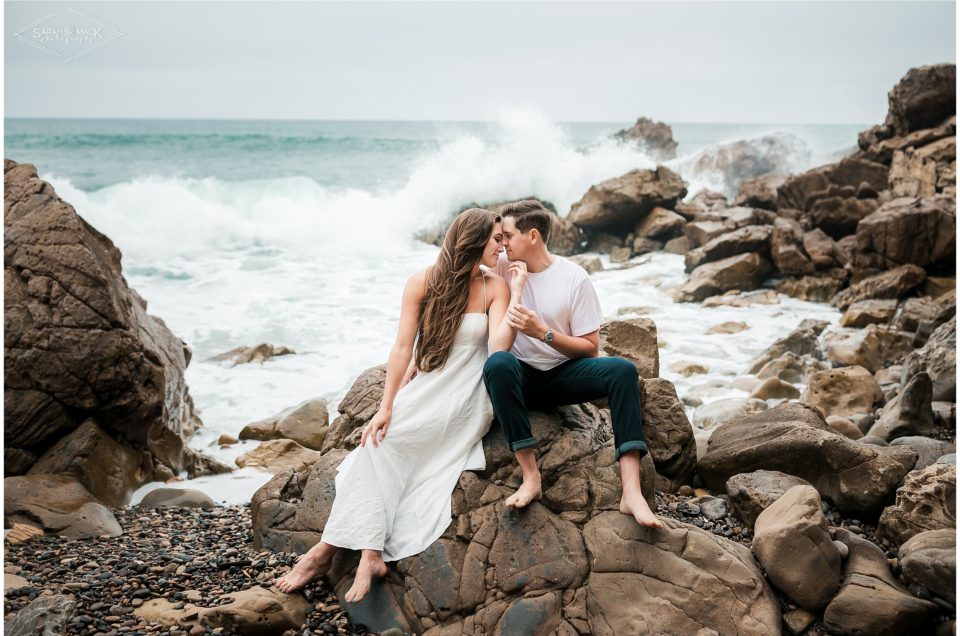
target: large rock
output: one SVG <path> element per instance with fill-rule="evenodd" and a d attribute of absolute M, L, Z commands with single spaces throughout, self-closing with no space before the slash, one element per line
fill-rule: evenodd
<path fill-rule="evenodd" d="M 170 627 L 205 628 L 216 633 L 241 634 L 256 636 L 268 636 L 298 629 L 305 622 L 309 603 L 301 594 L 286 594 L 273 587 L 268 589 L 260 586 L 255 586 L 244 590 L 222 595 L 209 607 L 199 607 L 192 604 L 174 603 L 164 598 L 149 599 L 132 612 L 133 616 L 151 623 L 157 623 Z"/>
<path fill-rule="evenodd" d="M 782 273 L 792 275 L 804 275 L 812 273 L 816 267 L 803 247 L 804 232 L 800 223 L 795 220 L 779 216 L 774 222 L 770 239 L 770 251 L 773 264 Z"/>
<path fill-rule="evenodd" d="M 930 197 L 937 193 L 937 163 L 934 159 L 922 156 L 911 148 L 894 151 L 890 169 L 890 177 L 891 193 L 894 198 L 905 197 Z"/>
<path fill-rule="evenodd" d="M 787 178 L 782 175 L 770 174 L 746 181 L 741 184 L 735 199 L 735 205 L 761 208 L 775 211 L 777 207 L 777 190 Z"/>
<path fill-rule="evenodd" d="M 825 359 L 841 365 L 858 365 L 866 368 L 875 373 L 885 365 L 902 363 L 912 349 L 912 334 L 893 328 L 872 324 L 863 329 L 829 333 L 824 338 Z"/>
<path fill-rule="evenodd" d="M 916 452 L 908 448 L 871 446 L 860 444 L 834 432 L 815 408 L 798 403 L 786 403 L 766 411 L 749 416 L 721 426 L 711 434 L 706 453 L 698 462 L 697 472 L 710 490 L 721 491 L 730 477 L 738 473 L 762 469 L 779 471 L 805 479 L 846 515 L 876 515 L 917 460 Z"/>
<path fill-rule="evenodd" d="M 776 288 L 777 292 L 782 293 L 797 299 L 810 302 L 829 302 L 842 286 L 842 282 L 831 276 L 805 276 L 798 278 L 787 278 L 780 281 Z"/>
<path fill-rule="evenodd" d="M 753 528 L 757 518 L 763 511 L 776 501 L 786 492 L 795 486 L 804 485 L 809 487 L 810 483 L 801 478 L 777 471 L 757 470 L 755 471 L 735 474 L 726 481 L 726 491 L 733 509 L 749 528 Z"/>
<path fill-rule="evenodd" d="M 919 458 L 914 470 L 919 470 L 936 463 L 939 459 L 945 455 L 952 454 L 956 452 L 955 443 L 939 440 L 923 436 L 912 436 L 907 436 L 899 437 L 891 441 L 889 445 L 904 445 L 914 449 L 918 454 Z"/>
<path fill-rule="evenodd" d="M 956 527 L 956 465 L 936 463 L 921 470 L 910 471 L 897 491 L 895 504 L 884 509 L 877 529 L 877 536 L 888 540 L 895 545 L 901 545 L 915 535 L 925 531 Z"/>
<path fill-rule="evenodd" d="M 640 238 L 664 240 L 674 237 L 681 231 L 686 222 L 684 217 L 672 211 L 657 206 L 635 227 L 635 235 Z"/>
<path fill-rule="evenodd" d="M 870 299 L 899 299 L 924 282 L 926 274 L 922 267 L 910 264 L 868 277 L 840 292 L 833 299 L 831 304 L 839 309 L 844 310 L 855 302 Z"/>
<path fill-rule="evenodd" d="M 38 474 L 4 478 L 4 516 L 5 526 L 21 523 L 39 527 L 48 532 L 70 538 L 99 537 L 104 535 L 114 537 L 122 535 L 122 529 L 111 511 L 96 500 L 75 478 L 61 475 Z"/>
<path fill-rule="evenodd" d="M 912 67 L 888 94 L 888 112 L 885 124 L 894 135 L 901 136 L 922 129 L 931 128 L 940 124 L 949 117 L 956 114 L 956 65 L 951 63 Z"/>
<path fill-rule="evenodd" d="M 796 328 L 787 335 L 777 340 L 761 354 L 751 362 L 748 373 L 756 374 L 768 364 L 787 353 L 791 353 L 797 356 L 809 356 L 815 359 L 821 358 L 819 343 L 820 334 L 830 324 L 826 321 L 821 321 L 810 319 L 803 319 Z"/>
<path fill-rule="evenodd" d="M 620 177 L 608 180 L 591 187 L 579 202 L 574 203 L 566 219 L 580 226 L 597 230 L 622 231 L 630 229 L 655 207 L 673 208 L 687 193 L 686 185 L 680 176 L 664 166 L 658 166 L 656 170 L 634 170 Z"/>
<path fill-rule="evenodd" d="M 608 321 L 600 329 L 600 347 L 608 355 L 626 358 L 636 365 L 641 378 L 656 378 L 659 374 L 659 353 L 657 339 L 657 329 L 653 320 L 641 317 L 633 319 Z"/>
<path fill-rule="evenodd" d="M 662 122 L 657 122 L 645 117 L 640 117 L 631 128 L 622 130 L 615 134 L 616 139 L 635 143 L 650 154 L 655 161 L 665 161 L 676 158 L 677 143 L 673 138 L 672 129 L 669 125 Z"/>
<path fill-rule="evenodd" d="M 638 526 L 622 515 L 603 512 L 584 527 L 584 537 L 591 564 L 591 571 L 586 582 L 586 601 L 587 629 L 579 632 L 606 635 L 659 633 L 666 634 L 780 634 L 780 610 L 774 597 L 746 547 L 668 518 L 663 520 L 664 528 L 653 532 Z"/>
<path fill-rule="evenodd" d="M 883 403 L 883 394 L 879 384 L 871 372 L 860 366 L 849 366 L 836 369 L 823 370 L 813 374 L 801 398 L 802 401 L 816 407 L 827 417 L 834 415 L 843 417 L 864 413 L 873 413 L 875 407 Z"/>
<path fill-rule="evenodd" d="M 92 227 L 38 175 L 34 166 L 5 160 L 5 359 L 4 442 L 7 474 L 26 472 L 36 457 L 90 417 L 114 438 L 138 451 L 147 450 L 155 461 L 176 473 L 185 469 L 193 475 L 201 463 L 184 442 L 200 424 L 183 377 L 190 358 L 190 350 L 159 318 L 146 314 L 147 302 L 128 286 L 121 272 L 121 253 L 108 238 Z"/>
<path fill-rule="evenodd" d="M 871 324 L 888 324 L 895 314 L 897 307 L 897 299 L 870 299 L 854 302 L 849 305 L 839 321 L 841 327 L 861 328 Z"/>
<path fill-rule="evenodd" d="M 264 442 L 253 449 L 241 455 L 235 460 L 238 466 L 243 467 L 252 466 L 262 468 L 276 474 L 289 469 L 300 472 L 305 470 L 320 458 L 322 453 L 306 448 L 291 439 L 278 439 Z"/>
<path fill-rule="evenodd" d="M 317 398 L 305 401 L 298 405 L 287 409 L 276 415 L 247 425 L 240 431 L 239 438 L 260 440 L 281 439 L 290 439 L 309 449 L 321 451 L 328 428 L 329 420 L 326 400 Z"/>
<path fill-rule="evenodd" d="M 834 164 L 816 167 L 802 174 L 789 177 L 778 189 L 778 209 L 782 211 L 786 209 L 809 211 L 819 200 L 834 197 L 849 199 L 859 194 L 865 196 L 863 184 L 875 195 L 888 187 L 888 169 L 885 165 L 854 156 L 849 156 Z M 829 229 L 824 228 L 827 233 L 833 235 Z"/>
<path fill-rule="evenodd" d="M 915 535 L 899 547 L 898 556 L 902 573 L 905 579 L 924 588 L 950 605 L 955 607 L 956 587 L 956 528 L 945 528 L 926 531 Z"/>
<path fill-rule="evenodd" d="M 937 607 L 929 601 L 916 598 L 892 574 L 885 554 L 881 549 L 869 541 L 843 528 L 836 528 L 835 539 L 848 547 L 848 556 L 844 563 L 841 589 L 824 611 L 823 621 L 828 633 L 846 636 L 899 636 L 910 633 L 926 633 Z"/>
<path fill-rule="evenodd" d="M 956 256 L 956 200 L 952 197 L 939 195 L 928 198 L 897 198 L 883 205 L 875 212 L 860 221 L 856 228 L 857 243 L 856 264 L 863 267 L 875 267 L 892 268 L 907 264 L 917 265 L 923 267 L 939 267 L 947 271 L 954 271 Z"/>
<path fill-rule="evenodd" d="M 841 556 L 829 533 L 826 519 L 821 509 L 821 501 L 816 489 L 807 485 L 797 485 L 790 489 L 759 514 L 756 520 L 752 548 L 772 584 L 805 609 L 818 612 L 826 606 L 839 588 L 841 576 Z"/>
<path fill-rule="evenodd" d="M 73 476 L 99 501 L 110 507 L 118 507 L 127 503 L 133 491 L 148 481 L 154 471 L 148 455 L 139 453 L 116 441 L 108 435 L 91 419 L 86 421 L 76 430 L 61 438 L 38 459 L 29 470 L 27 474 L 55 474 Z"/>
<path fill-rule="evenodd" d="M 938 433 L 931 404 L 932 384 L 927 373 L 920 372 L 913 376 L 895 397 L 885 405 L 879 417 L 869 430 L 868 434 L 889 441 L 899 437 L 911 435 L 933 435 Z"/>
<path fill-rule="evenodd" d="M 769 262 L 759 254 L 753 252 L 734 256 L 700 266 L 692 272 L 688 281 L 679 289 L 673 298 L 678 302 L 694 302 L 735 289 L 742 291 L 756 289 L 767 277 L 771 270 Z"/>
<path fill-rule="evenodd" d="M 72 595 L 60 594 L 51 594 L 37 597 L 15 614 L 4 620 L 4 632 L 11 636 L 60 636 L 68 632 L 68 626 L 76 614 L 77 600 Z"/>
<path fill-rule="evenodd" d="M 657 475 L 667 479 L 664 490 L 673 490 L 689 481 L 696 464 L 696 445 L 692 427 L 687 417 L 683 406 L 672 383 L 662 378 L 652 378 L 642 382 L 642 397 L 644 430 L 652 458 L 656 467 Z"/>
<path fill-rule="evenodd" d="M 725 398 L 708 403 L 698 407 L 694 413 L 694 426 L 700 429 L 711 429 L 742 418 L 752 414 L 767 410 L 768 406 L 764 400 L 755 398 Z"/>
<path fill-rule="evenodd" d="M 854 196 L 844 196 L 837 194 L 817 199 L 810 207 L 809 216 L 811 223 L 831 237 L 838 240 L 855 233 L 860 222 L 875 212 L 879 206 L 879 202 L 872 198 L 858 198 Z"/>
<path fill-rule="evenodd" d="M 808 354 L 799 356 L 791 351 L 786 351 L 779 356 L 765 363 L 755 374 L 760 379 L 778 378 L 786 382 L 795 383 L 807 383 L 812 374 L 830 368 L 828 364 L 819 360 Z"/>
<path fill-rule="evenodd" d="M 685 257 L 685 270 L 690 272 L 701 265 L 739 254 L 750 252 L 756 252 L 764 256 L 769 255 L 772 226 L 766 225 L 749 225 L 718 236 L 710 240 L 702 246 L 688 252 Z"/>
<path fill-rule="evenodd" d="M 161 488 L 157 488 L 146 494 L 139 504 L 140 508 L 159 508 L 166 507 L 189 508 L 200 508 L 207 509 L 215 507 L 215 503 L 210 496 L 201 491 L 193 489 Z"/>
<path fill-rule="evenodd" d="M 952 319 L 936 329 L 923 347 L 908 355 L 903 365 L 901 382 L 905 383 L 918 372 L 925 372 L 932 381 L 932 399 L 936 401 L 948 401 L 952 402 L 956 400 L 956 318 Z"/>

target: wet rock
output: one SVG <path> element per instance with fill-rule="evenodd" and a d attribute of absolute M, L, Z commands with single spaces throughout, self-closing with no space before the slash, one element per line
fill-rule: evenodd
<path fill-rule="evenodd" d="M 843 365 L 859 365 L 873 372 L 878 371 L 883 365 L 900 363 L 912 352 L 912 335 L 894 328 L 872 324 L 861 330 L 847 331 L 827 334 L 824 338 L 825 359 Z"/>
<path fill-rule="evenodd" d="M 787 158 L 795 155 L 799 140 L 791 133 L 773 133 L 759 137 L 718 145 L 699 152 L 691 158 L 685 169 L 704 178 L 711 178 L 722 183 L 724 194 L 731 197 L 737 192 L 743 182 L 769 174 L 785 174 L 790 171 Z"/>
<path fill-rule="evenodd" d="M 839 324 L 844 327 L 859 328 L 865 327 L 870 324 L 888 324 L 895 314 L 897 307 L 897 300 L 893 299 L 880 300 L 871 299 L 854 302 L 850 304 L 840 319 Z"/>
<path fill-rule="evenodd" d="M 814 372 L 800 400 L 819 409 L 826 418 L 833 415 L 842 417 L 865 412 L 872 412 L 875 407 L 883 403 L 883 395 L 879 385 L 871 372 L 860 366 L 851 366 Z"/>
<path fill-rule="evenodd" d="M 879 267 L 892 268 L 907 264 L 929 267 L 943 266 L 947 271 L 954 269 L 956 256 L 956 199 L 939 195 L 922 199 L 902 198 L 895 199 L 883 205 L 875 212 L 860 221 L 856 228 L 857 242 L 856 263 L 863 267 Z"/>
<path fill-rule="evenodd" d="M 676 302 L 695 302 L 734 289 L 741 291 L 755 289 L 763 282 L 771 271 L 769 262 L 758 253 L 747 253 L 723 259 L 700 266 L 692 272 L 689 279 L 674 296 Z"/>
<path fill-rule="evenodd" d="M 635 236 L 650 239 L 666 240 L 678 235 L 687 221 L 684 217 L 672 211 L 656 206 L 635 228 Z"/>
<path fill-rule="evenodd" d="M 750 225 L 716 236 L 701 246 L 687 253 L 685 257 L 685 268 L 688 273 L 704 264 L 744 253 L 755 252 L 765 257 L 769 256 L 772 226 L 766 225 Z"/>
<path fill-rule="evenodd" d="M 915 598 L 891 573 L 886 556 L 882 550 L 872 543 L 843 528 L 836 528 L 836 540 L 848 546 L 849 554 L 843 565 L 843 579 L 840 590 L 824 611 L 824 625 L 831 634 L 853 635 L 866 634 L 889 636 L 906 634 L 928 626 L 936 610 L 936 606 L 931 602 Z"/>
<path fill-rule="evenodd" d="M 676 173 L 663 166 L 659 166 L 654 170 L 634 170 L 620 177 L 605 181 L 590 188 L 580 201 L 573 204 L 566 219 L 582 227 L 616 232 L 630 229 L 655 207 L 673 208 L 687 193 L 686 184 Z"/>
<path fill-rule="evenodd" d="M 696 428 L 703 429 L 715 428 L 722 425 L 742 418 L 755 413 L 764 411 L 769 407 L 764 400 L 755 398 L 725 398 L 698 407 L 694 414 L 693 424 Z"/>
<path fill-rule="evenodd" d="M 253 466 L 260 467 L 276 474 L 288 469 L 300 472 L 306 469 L 318 460 L 321 453 L 304 447 L 292 440 L 284 439 L 266 441 L 255 448 L 239 456 L 236 460 L 237 465 L 241 467 Z"/>
<path fill-rule="evenodd" d="M 860 222 L 875 212 L 880 205 L 875 198 L 858 198 L 851 193 L 843 194 L 831 189 L 811 204 L 809 214 L 812 224 L 821 229 L 829 236 L 838 240 L 848 235 L 855 233 Z"/>
<path fill-rule="evenodd" d="M 804 275 L 812 273 L 815 269 L 814 264 L 803 248 L 803 229 L 798 221 L 784 217 L 779 217 L 774 222 L 770 240 L 770 251 L 773 264 L 782 273 L 792 275 Z"/>
<path fill-rule="evenodd" d="M 14 467 L 22 474 L 36 457 L 90 417 L 116 440 L 137 450 L 147 450 L 157 460 L 175 471 L 189 469 L 192 452 L 184 443 L 200 424 L 183 376 L 192 354 L 184 342 L 171 333 L 162 320 L 146 313 L 147 302 L 128 286 L 121 271 L 121 253 L 108 238 L 91 226 L 38 175 L 34 165 L 5 160 L 5 416 L 4 439 L 5 453 L 19 449 L 18 463 L 4 466 L 7 475 Z"/>
<path fill-rule="evenodd" d="M 39 596 L 14 615 L 4 620 L 4 632 L 12 636 L 17 635 L 58 636 L 67 632 L 68 625 L 76 613 L 77 602 L 72 596 L 61 594 L 54 594 L 47 596 Z"/>
<path fill-rule="evenodd" d="M 864 183 L 875 193 L 884 190 L 888 187 L 888 169 L 885 165 L 850 155 L 837 163 L 818 167 L 801 174 L 788 177 L 778 189 L 778 210 L 790 209 L 808 211 L 820 200 L 840 196 L 850 199 Z"/>
<path fill-rule="evenodd" d="M 657 328 L 653 320 L 641 317 L 632 319 L 607 321 L 600 329 L 600 347 L 608 355 L 626 358 L 636 365 L 641 378 L 656 378 L 659 374 L 659 353 L 657 341 Z"/>
<path fill-rule="evenodd" d="M 675 254 L 684 255 L 690 250 L 695 247 L 694 243 L 686 236 L 681 236 L 668 240 L 664 246 L 664 251 Z"/>
<path fill-rule="evenodd" d="M 703 333 L 708 334 L 728 334 L 737 333 L 745 330 L 750 327 L 747 323 L 740 321 L 726 321 L 712 326 Z"/>
<path fill-rule="evenodd" d="M 844 311 L 854 302 L 870 299 L 897 299 L 902 297 L 922 283 L 926 275 L 922 268 L 912 264 L 902 266 L 867 278 L 838 293 L 830 303 Z"/>
<path fill-rule="evenodd" d="M 789 352 L 799 356 L 810 356 L 820 359 L 819 336 L 828 325 L 828 322 L 809 319 L 805 319 L 791 332 L 786 336 L 775 341 L 766 351 L 751 362 L 748 373 L 756 374 L 771 361 L 781 357 L 785 353 Z"/>
<path fill-rule="evenodd" d="M 801 478 L 778 471 L 758 470 L 733 475 L 726 482 L 725 488 L 732 507 L 748 528 L 753 528 L 756 520 L 760 513 L 768 507 L 794 486 L 803 485 L 810 486 L 809 482 Z"/>
<path fill-rule="evenodd" d="M 777 292 L 802 300 L 810 302 L 829 302 L 841 287 L 841 281 L 829 276 L 804 276 L 799 278 L 787 278 L 778 283 L 776 288 Z"/>
<path fill-rule="evenodd" d="M 908 298 L 901 303 L 893 325 L 900 330 L 911 332 L 916 332 L 921 323 L 927 322 L 932 323 L 937 321 L 943 310 L 943 306 L 927 297 L 922 298 Z M 942 324 L 945 320 L 938 323 Z"/>
<path fill-rule="evenodd" d="M 826 607 L 839 588 L 841 576 L 841 556 L 828 531 L 827 522 L 821 510 L 821 500 L 816 490 L 811 486 L 799 485 L 791 488 L 758 515 L 756 520 L 753 544 L 753 550 L 773 585 L 805 609 L 818 611 Z"/>
<path fill-rule="evenodd" d="M 229 366 L 236 366 L 240 364 L 244 364 L 256 362 L 261 364 L 270 359 L 281 356 L 295 354 L 296 352 L 289 347 L 273 345 L 268 343 L 262 343 L 253 347 L 247 346 L 240 346 L 207 359 L 206 361 L 218 363 L 225 362 L 230 362 Z"/>
<path fill-rule="evenodd" d="M 912 471 L 905 478 L 901 487 L 897 490 L 895 504 L 887 507 L 883 510 L 877 530 L 877 536 L 899 546 L 915 535 L 925 531 L 956 527 L 956 465 L 935 463 L 923 469 Z"/>
<path fill-rule="evenodd" d="M 839 267 L 843 267 L 850 261 L 850 257 L 840 245 L 818 227 L 804 233 L 802 239 L 803 248 L 817 270 L 824 270 Z"/>
<path fill-rule="evenodd" d="M 684 236 L 688 238 L 693 247 L 701 246 L 706 244 L 713 239 L 736 229 L 735 225 L 731 220 L 716 218 L 717 219 L 699 220 L 692 222 L 686 224 L 683 229 Z"/>
<path fill-rule="evenodd" d="M 746 181 L 742 183 L 735 199 L 735 205 L 761 208 L 775 211 L 777 207 L 777 190 L 786 180 L 786 176 L 771 174 Z"/>
<path fill-rule="evenodd" d="M 756 373 L 756 377 L 761 379 L 778 378 L 786 382 L 795 383 L 807 383 L 811 375 L 819 371 L 831 368 L 828 364 L 816 359 L 811 355 L 798 355 L 789 350 L 779 356 L 765 363 Z"/>
<path fill-rule="evenodd" d="M 149 492 L 144 496 L 139 505 L 142 508 L 172 507 L 201 508 L 207 509 L 216 506 L 208 494 L 193 489 L 158 488 Z"/>
<path fill-rule="evenodd" d="M 719 427 L 710 437 L 706 454 L 698 461 L 697 472 L 709 489 L 716 491 L 723 488 L 730 477 L 738 473 L 760 469 L 775 470 L 803 478 L 812 484 L 824 498 L 828 499 L 845 514 L 876 514 L 917 460 L 916 452 L 909 448 L 868 446 L 848 439 L 832 431 L 815 408 L 798 403 L 784 403 L 770 410 L 754 414 Z"/>
<path fill-rule="evenodd" d="M 903 365 L 901 382 L 906 383 L 912 377 L 923 370 L 932 380 L 932 400 L 937 401 L 948 401 L 953 402 L 956 398 L 956 319 L 952 318 L 934 331 L 924 346 L 908 355 Z"/>
<path fill-rule="evenodd" d="M 918 533 L 899 547 L 898 556 L 901 571 L 905 579 L 923 587 L 955 608 L 956 586 L 956 528 L 946 528 Z"/>
<path fill-rule="evenodd" d="M 663 122 L 657 122 L 645 117 L 640 117 L 631 128 L 622 130 L 614 135 L 619 140 L 635 143 L 647 152 L 657 161 L 664 161 L 676 158 L 677 142 L 673 139 L 672 128 Z"/>
<path fill-rule="evenodd" d="M 96 500 L 75 478 L 58 475 L 35 474 L 25 476 L 11 477 L 4 479 L 4 512 L 5 524 L 22 523 L 41 527 L 44 531 L 72 538 L 108 536 L 115 537 L 123 533 L 112 512 Z"/>
<path fill-rule="evenodd" d="M 268 440 L 273 439 L 290 439 L 309 449 L 321 451 L 328 428 L 329 420 L 326 399 L 310 399 L 296 406 L 289 408 L 274 416 L 244 426 L 239 435 L 240 439 Z"/>

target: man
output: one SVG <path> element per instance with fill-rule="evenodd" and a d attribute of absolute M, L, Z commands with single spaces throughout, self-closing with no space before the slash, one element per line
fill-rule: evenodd
<path fill-rule="evenodd" d="M 511 350 L 491 354 L 484 367 L 483 378 L 497 418 L 522 470 L 523 484 L 504 504 L 521 509 L 542 496 L 541 479 L 534 450 L 537 443 L 530 426 L 528 407 L 548 407 L 585 402 L 604 397 L 609 397 L 616 457 L 619 462 L 622 485 L 621 512 L 632 515 L 640 525 L 656 528 L 663 527 L 643 497 L 640 484 L 640 459 L 648 451 L 643 433 L 637 369 L 629 360 L 613 357 L 599 358 L 599 330 L 604 320 L 597 295 L 585 270 L 568 260 L 550 253 L 547 248 L 552 215 L 536 199 L 510 203 L 500 209 L 504 249 L 497 266 L 498 273 L 510 283 L 512 298 L 506 318 L 516 337 Z"/>

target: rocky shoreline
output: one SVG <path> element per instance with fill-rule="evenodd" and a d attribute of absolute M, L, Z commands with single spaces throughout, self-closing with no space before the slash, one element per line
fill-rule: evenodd
<path fill-rule="evenodd" d="M 642 463 L 643 490 L 665 522 L 662 530 L 641 529 L 618 511 L 619 478 L 610 443 L 609 409 L 601 402 L 531 414 L 545 497 L 522 512 L 505 510 L 501 501 L 519 484 L 519 472 L 496 426 L 484 439 L 487 470 L 463 475 L 453 493 L 453 523 L 425 553 L 399 561 L 366 600 L 348 609 L 341 601 L 357 565 L 357 554 L 340 551 L 328 575 L 299 594 L 283 595 L 268 584 L 319 538 L 332 504 L 335 470 L 378 405 L 385 377 L 383 366 L 364 371 L 338 406 L 333 422 L 323 400 L 308 401 L 244 428 L 239 438 L 265 440 L 236 463 L 267 468 L 275 475 L 244 507 L 216 507 L 196 491 L 156 491 L 137 508 L 121 507 L 142 483 L 230 470 L 185 445 L 200 423 L 182 377 L 192 355 L 121 276 L 119 250 L 62 201 L 31 165 L 5 161 L 6 378 L 5 487 L 7 631 L 33 634 L 44 621 L 59 633 L 231 633 L 604 634 L 612 633 L 827 634 L 951 634 L 955 630 L 956 516 L 956 174 L 955 65 L 912 68 L 890 92 L 887 121 L 860 134 L 856 153 L 799 175 L 775 174 L 742 143 L 708 159 L 735 196 L 705 190 L 690 197 L 680 175 L 663 165 L 595 184 L 554 227 L 550 248 L 594 268 L 604 264 L 582 252 L 604 252 L 615 265 L 660 249 L 684 255 L 688 279 L 672 291 L 675 302 L 749 306 L 785 294 L 843 310 L 838 326 L 807 319 L 761 354 L 731 383 L 747 397 L 707 401 L 681 394 L 662 376 L 657 326 L 648 316 L 609 321 L 601 335 L 603 352 L 633 360 L 641 382 L 648 453 Z M 668 125 L 642 120 L 618 138 L 643 144 L 665 160 L 676 153 Z M 224 354 L 235 365 L 295 352 L 263 345 Z"/>

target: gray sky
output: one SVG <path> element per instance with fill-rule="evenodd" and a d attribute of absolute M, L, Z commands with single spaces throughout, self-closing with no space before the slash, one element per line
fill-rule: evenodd
<path fill-rule="evenodd" d="M 951 2 L 671 2 L 566 3 L 366 2 L 338 3 L 183 2 L 69 3 L 5 1 L 5 113 L 7 117 L 106 117 L 483 120 L 493 118 L 500 107 L 533 106 L 557 121 L 626 121 L 644 115 L 670 122 L 869 123 L 882 121 L 887 109 L 886 93 L 911 66 L 956 61 L 955 4 Z M 65 43 L 59 59 L 12 35 L 49 14 L 76 8 L 123 31 L 120 39 L 77 60 L 64 61 L 87 44 Z M 77 15 L 67 13 L 58 20 L 75 24 Z"/>

